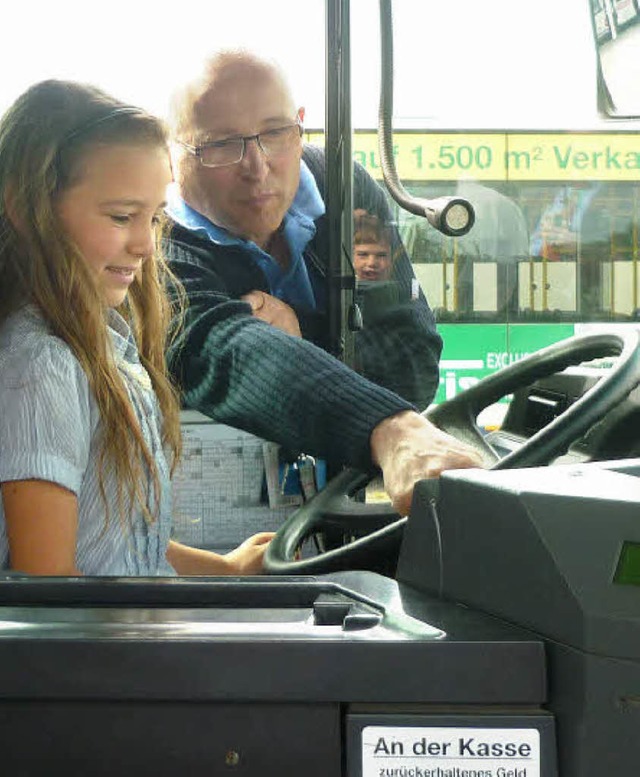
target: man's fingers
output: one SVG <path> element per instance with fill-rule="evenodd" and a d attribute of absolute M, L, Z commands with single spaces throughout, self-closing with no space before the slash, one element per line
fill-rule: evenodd
<path fill-rule="evenodd" d="M 253 315 L 263 321 L 268 323 L 286 333 L 297 337 L 301 337 L 301 332 L 297 316 L 295 312 L 288 304 L 277 298 L 262 291 L 254 290 L 242 296 L 241 299 L 251 305 Z"/>
<path fill-rule="evenodd" d="M 254 312 L 260 310 L 264 306 L 265 300 L 265 296 L 263 292 L 259 291 L 251 291 L 240 298 L 252 306 L 251 307 Z"/>

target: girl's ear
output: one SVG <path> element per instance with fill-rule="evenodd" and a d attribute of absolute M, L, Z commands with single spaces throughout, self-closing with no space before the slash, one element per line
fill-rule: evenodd
<path fill-rule="evenodd" d="M 13 192 L 13 187 L 8 183 L 3 195 L 4 205 L 5 211 L 10 222 L 17 231 L 20 231 L 20 220 L 18 217 L 15 205 L 15 196 Z"/>

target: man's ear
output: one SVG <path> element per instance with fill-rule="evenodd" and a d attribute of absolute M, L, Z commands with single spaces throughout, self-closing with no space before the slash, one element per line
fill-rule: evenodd
<path fill-rule="evenodd" d="M 303 107 L 299 107 L 297 113 L 297 117 L 301 124 L 305 123 L 304 122 L 305 112 L 305 108 Z"/>
<path fill-rule="evenodd" d="M 175 181 L 178 170 L 181 157 L 183 150 L 177 141 L 172 140 L 169 144 L 169 157 L 172 180 Z"/>

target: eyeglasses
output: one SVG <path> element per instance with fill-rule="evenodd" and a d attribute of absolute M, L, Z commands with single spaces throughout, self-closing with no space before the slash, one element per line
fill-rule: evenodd
<path fill-rule="evenodd" d="M 190 145 L 182 141 L 178 141 L 188 152 L 199 158 L 200 162 L 203 166 L 212 168 L 226 166 L 238 163 L 243 159 L 246 151 L 246 144 L 254 139 L 261 151 L 268 157 L 275 157 L 286 154 L 302 136 L 303 130 L 302 125 L 298 119 L 295 123 L 271 129 L 252 135 L 229 138 L 224 140 L 207 142 L 197 146 Z"/>

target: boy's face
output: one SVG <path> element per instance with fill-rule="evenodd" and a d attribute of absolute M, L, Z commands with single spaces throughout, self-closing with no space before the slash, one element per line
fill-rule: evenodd
<path fill-rule="evenodd" d="M 354 246 L 353 264 L 356 276 L 359 280 L 378 281 L 389 280 L 391 273 L 391 256 L 390 245 L 383 243 L 361 243 Z"/>

